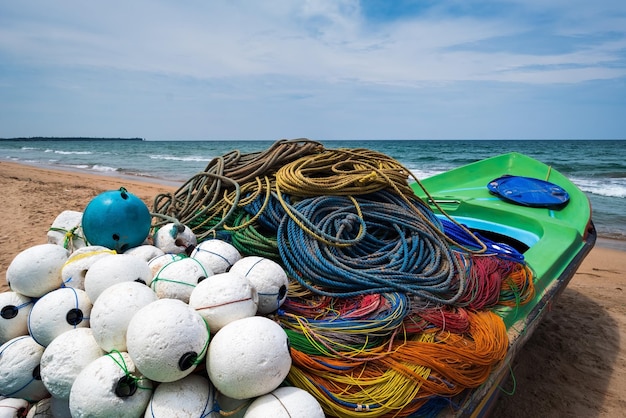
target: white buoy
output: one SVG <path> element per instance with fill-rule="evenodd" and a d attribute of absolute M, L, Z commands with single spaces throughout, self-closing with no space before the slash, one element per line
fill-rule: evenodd
<path fill-rule="evenodd" d="M 206 268 L 196 260 L 185 256 L 181 256 L 175 260 L 164 265 L 151 280 L 151 287 L 160 299 L 165 298 L 178 299 L 188 304 L 190 295 L 198 283 L 213 275 L 213 272 Z"/>
<path fill-rule="evenodd" d="M 76 250 L 70 254 L 61 271 L 61 274 L 64 286 L 84 290 L 84 280 L 87 272 L 93 263 L 104 257 L 115 255 L 115 251 L 103 246 L 93 246 L 89 245 Z"/>
<path fill-rule="evenodd" d="M 95 302 L 102 291 L 116 283 L 137 281 L 149 285 L 152 280 L 152 273 L 147 262 L 131 255 L 122 254 L 118 254 L 112 257 L 105 257 L 94 262 L 85 275 L 85 290 L 92 302 Z"/>
<path fill-rule="evenodd" d="M 89 327 L 89 318 L 92 307 L 92 304 L 86 292 L 82 290 L 67 287 L 58 289 L 45 295 L 36 301 L 30 313 L 28 321 L 29 334 L 40 344 L 45 347 L 54 339 L 64 332 L 76 328 L 80 328 Z"/>
<path fill-rule="evenodd" d="M 209 378 L 218 391 L 231 398 L 242 399 L 257 397 L 273 391 L 281 384 L 287 375 L 291 366 L 291 359 L 289 351 L 287 335 L 280 325 L 266 317 L 257 316 L 232 321 L 215 334 L 209 346 L 206 364 Z"/>
<path fill-rule="evenodd" d="M 192 307 L 177 299 L 160 299 L 142 308 L 132 317 L 127 329 L 127 344 L 128 352 L 141 373 L 151 380 L 161 382 L 171 382 L 182 378 L 192 373 L 204 357 L 209 340 L 209 333 L 208 326 L 200 315 Z"/>
<path fill-rule="evenodd" d="M 182 224 L 169 223 L 158 229 L 158 231 L 153 236 L 154 245 L 162 250 L 166 253 L 179 254 L 190 252 L 197 243 L 197 238 L 190 228 Z"/>
<path fill-rule="evenodd" d="M 27 325 L 28 317 L 33 305 L 33 301 L 28 297 L 12 291 L 0 292 L 0 345 L 16 337 L 29 334 Z"/>
<path fill-rule="evenodd" d="M 36 402 L 44 398 L 50 396 L 41 380 L 40 373 L 40 360 L 45 349 L 40 345 L 30 336 L 20 336 L 8 341 L 0 347 L 0 395 L 9 398 L 21 398 L 31 402 Z"/>
<path fill-rule="evenodd" d="M 114 350 L 127 352 L 126 335 L 128 324 L 135 313 L 152 302 L 157 301 L 157 296 L 151 288 L 138 282 L 121 282 L 113 285 L 102 292 L 92 307 L 90 318 L 90 325 L 95 339 L 101 348 L 107 352 Z"/>
<path fill-rule="evenodd" d="M 258 309 L 258 313 L 264 315 L 276 311 L 284 302 L 287 296 L 287 292 L 289 283 L 288 278 L 284 270 L 279 264 L 272 260 L 266 258 L 255 256 L 247 256 L 238 261 L 231 267 L 230 272 L 240 274 L 246 277 L 257 290 L 259 300 Z"/>
<path fill-rule="evenodd" d="M 245 413 L 244 418 L 264 418 L 268 417 L 277 418 L 290 418 L 294 417 L 303 418 L 324 418 L 325 414 L 317 399 L 308 392 L 300 388 L 287 386 L 278 388 L 268 394 L 258 397 L 250 404 Z"/>
<path fill-rule="evenodd" d="M 87 245 L 84 236 L 81 226 L 82 218 L 83 213 L 78 211 L 64 210 L 56 217 L 48 231 L 47 234 L 48 243 L 59 245 L 67 249 L 72 252 Z"/>
<path fill-rule="evenodd" d="M 215 400 L 215 391 L 211 383 L 203 376 L 192 374 L 176 381 L 162 383 L 157 386 L 146 410 L 146 417 L 163 418 L 181 418 L 192 417 L 216 418 L 220 417 L 219 411 L 213 411 Z"/>
<path fill-rule="evenodd" d="M 45 349 L 41 358 L 41 378 L 45 386 L 52 396 L 61 399 L 69 399 L 71 388 L 77 376 L 88 364 L 106 354 L 97 343 L 90 328 L 76 328 L 63 333 L 53 340 Z"/>
<path fill-rule="evenodd" d="M 208 239 L 198 244 L 191 253 L 191 257 L 196 259 L 209 268 L 216 274 L 223 273 L 229 270 L 231 266 L 241 259 L 241 256 L 238 250 L 231 244 L 225 241 L 217 239 Z"/>
<path fill-rule="evenodd" d="M 69 406 L 73 418 L 101 417 L 114 418 L 127 418 L 142 417 L 152 394 L 153 383 L 139 373 L 127 352 L 112 352 L 93 361 L 80 372 L 75 380 L 70 393 Z"/>
<path fill-rule="evenodd" d="M 7 282 L 11 290 L 29 297 L 40 297 L 47 293 L 60 287 L 62 283 L 61 276 L 61 270 L 68 257 L 69 253 L 65 248 L 54 244 L 39 244 L 26 249 L 19 253 L 12 261 L 8 267 L 6 273 Z"/>
<path fill-rule="evenodd" d="M 247 278 L 237 274 L 226 272 L 214 275 L 198 284 L 193 290 L 189 299 L 189 305 L 197 311 L 207 322 L 213 335 L 225 325 L 235 320 L 256 315 L 258 300 L 256 291 Z"/>
<path fill-rule="evenodd" d="M 144 244 L 127 250 L 122 254 L 132 255 L 142 259 L 147 262 L 158 256 L 165 254 L 161 249 L 153 245 L 148 244 Z"/>
<path fill-rule="evenodd" d="M 157 275 L 158 272 L 165 266 L 170 263 L 188 257 L 184 254 L 173 254 L 165 253 L 154 257 L 148 261 L 148 266 L 150 267 L 153 277 Z"/>
<path fill-rule="evenodd" d="M 29 406 L 29 402 L 23 399 L 17 398 L 9 398 L 11 397 L 3 398 L 0 395 L 0 418 L 19 418 L 23 417 L 28 410 Z"/>

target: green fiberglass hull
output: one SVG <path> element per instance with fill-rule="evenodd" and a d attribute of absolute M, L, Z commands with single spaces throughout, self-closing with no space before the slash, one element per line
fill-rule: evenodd
<path fill-rule="evenodd" d="M 473 392 L 457 415 L 462 416 L 487 416 L 499 392 L 498 385 L 510 375 L 511 364 L 535 329 L 548 309 L 568 283 L 595 243 L 596 235 L 591 218 L 591 209 L 587 196 L 565 176 L 543 163 L 519 153 L 510 153 L 479 161 L 423 180 L 420 184 L 412 184 L 415 193 L 428 203 L 437 214 L 444 213 L 482 235 L 498 238 L 522 252 L 527 263 L 533 271 L 536 293 L 534 299 L 522 306 L 498 311 L 506 323 L 509 337 L 509 352 L 503 364 L 496 368 L 487 382 Z M 515 204 L 489 192 L 487 185 L 493 180 L 504 175 L 522 176 L 544 180 L 559 186 L 569 193 L 569 202 L 560 208 L 546 208 L 532 207 Z"/>

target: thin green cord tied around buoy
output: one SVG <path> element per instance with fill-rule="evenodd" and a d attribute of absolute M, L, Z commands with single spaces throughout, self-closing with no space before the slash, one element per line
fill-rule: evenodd
<path fill-rule="evenodd" d="M 138 377 L 132 374 L 129 369 L 121 353 L 117 350 L 113 350 L 107 354 L 122 370 L 124 372 L 125 378 L 121 379 L 115 392 L 119 397 L 132 396 L 136 389 L 149 390 L 153 390 L 152 386 L 143 386 L 139 383 L 147 379 L 143 377 Z"/>

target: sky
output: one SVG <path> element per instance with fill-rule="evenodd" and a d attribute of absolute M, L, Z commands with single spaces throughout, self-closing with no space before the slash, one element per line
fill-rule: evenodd
<path fill-rule="evenodd" d="M 314 140 L 359 139 L 626 139 L 626 1 L 622 0 L 302 0 L 148 0 L 94 2 L 81 0 L 0 0 L 0 138 L 41 136 L 140 137 L 150 140 L 271 140 L 306 137 Z"/>

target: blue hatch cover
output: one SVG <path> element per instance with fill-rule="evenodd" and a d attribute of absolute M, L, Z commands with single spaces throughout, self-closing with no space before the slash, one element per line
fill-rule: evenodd
<path fill-rule="evenodd" d="M 532 207 L 560 207 L 566 205 L 569 200 L 569 194 L 561 187 L 553 183 L 534 178 L 519 176 L 506 175 L 490 181 L 487 186 L 489 191 L 507 200 L 517 204 Z"/>

